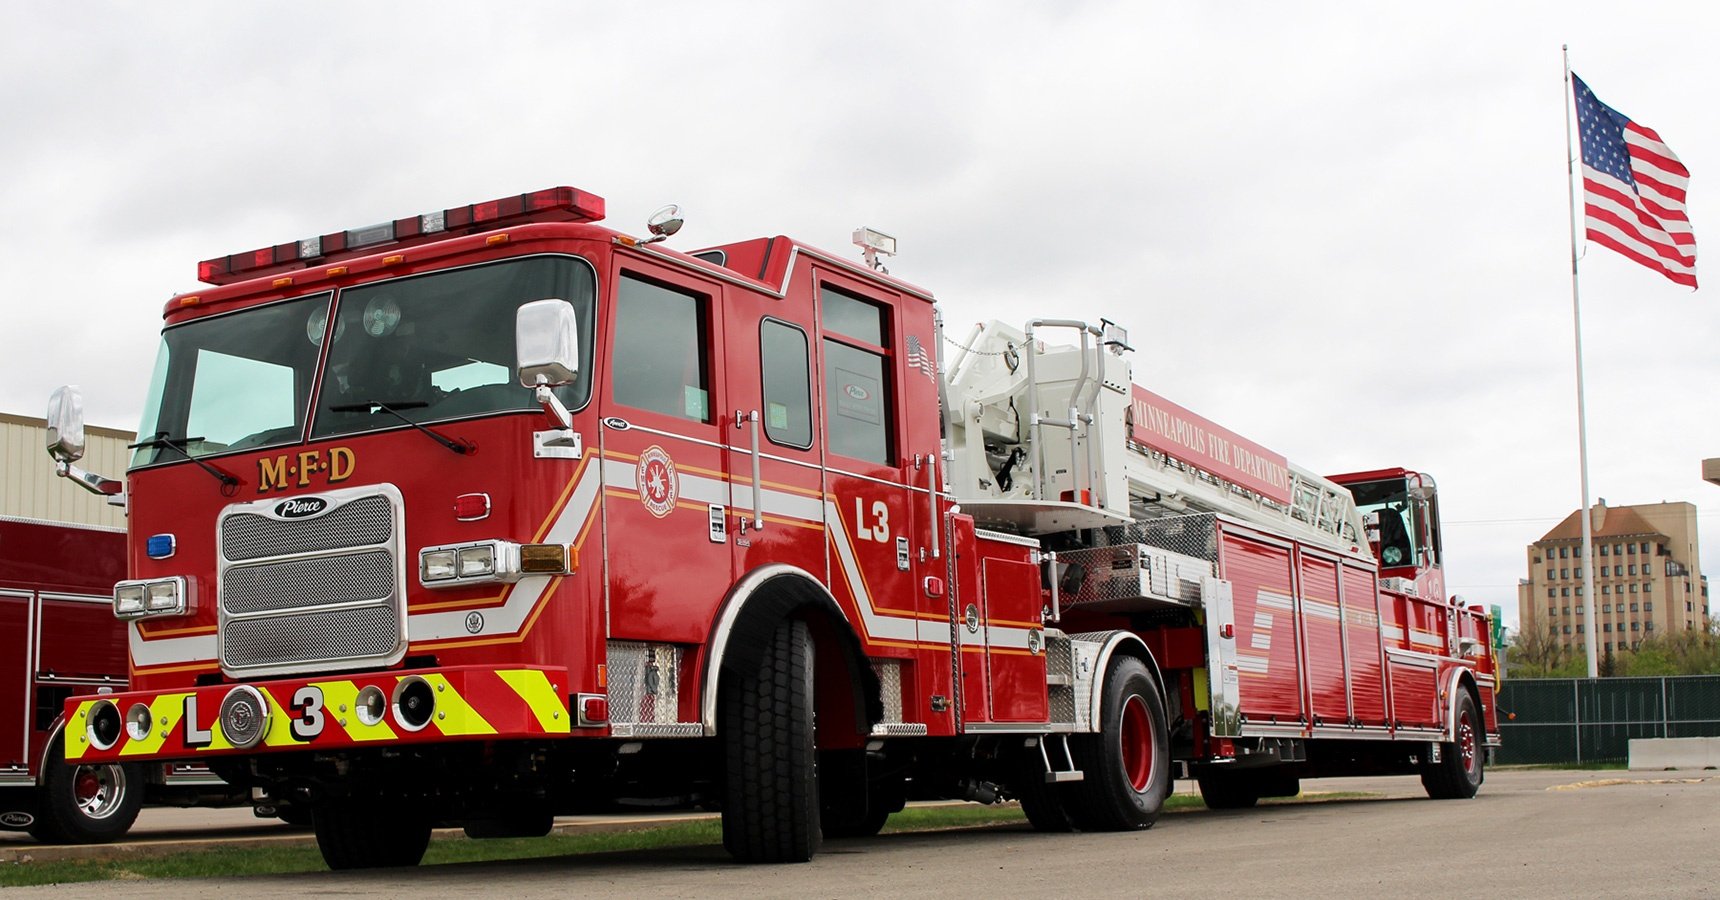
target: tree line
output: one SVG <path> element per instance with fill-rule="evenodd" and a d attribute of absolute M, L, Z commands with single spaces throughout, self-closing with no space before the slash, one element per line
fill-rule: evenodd
<path fill-rule="evenodd" d="M 1599 677 L 1657 676 L 1720 674 L 1720 620 L 1709 620 L 1704 628 L 1664 634 L 1642 640 L 1635 650 L 1604 651 L 1598 662 Z M 1516 631 L 1510 640 L 1505 659 L 1507 678 L 1581 678 L 1587 676 L 1587 660 L 1583 647 L 1566 645 L 1548 633 Z"/>

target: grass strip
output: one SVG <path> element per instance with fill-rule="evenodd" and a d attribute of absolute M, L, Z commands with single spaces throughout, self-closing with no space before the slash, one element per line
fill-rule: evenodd
<path fill-rule="evenodd" d="M 156 856 L 134 856 L 0 864 L 0 887 L 100 881 L 169 878 L 236 877 L 314 872 L 326 869 L 320 854 L 314 846 L 211 849 Z M 671 822 L 625 830 L 593 830 L 535 838 L 483 840 L 441 839 L 432 841 L 422 863 L 428 865 L 527 859 L 720 844 L 720 820 L 712 818 Z M 1020 808 L 1012 804 L 996 806 L 959 805 L 911 807 L 889 817 L 884 833 L 916 832 L 1026 824 Z M 1303 803 L 1376 796 L 1363 793 L 1328 793 L 1261 801 L 1266 804 Z M 1178 794 L 1168 798 L 1164 808 L 1169 812 L 1205 809 L 1198 795 Z"/>

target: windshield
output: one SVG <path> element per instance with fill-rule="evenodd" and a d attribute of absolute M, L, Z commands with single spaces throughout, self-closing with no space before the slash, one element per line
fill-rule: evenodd
<path fill-rule="evenodd" d="M 573 304 L 579 329 L 580 369 L 577 381 L 556 391 L 570 410 L 584 406 L 589 393 L 595 281 L 590 265 L 575 257 L 549 256 L 505 261 L 343 290 L 331 324 L 329 292 L 176 325 L 164 330 L 132 467 L 299 442 L 302 438 L 322 344 L 333 337 L 311 436 L 322 437 L 400 426 L 400 418 L 379 408 L 378 403 L 417 423 L 538 408 L 531 390 L 519 386 L 515 377 L 514 318 L 518 305 L 535 299 L 562 298 Z"/>
<path fill-rule="evenodd" d="M 140 443 L 131 462 L 133 467 L 229 451 L 294 442 L 300 438 L 331 294 L 326 293 L 177 325 L 164 331 L 139 433 Z"/>
<path fill-rule="evenodd" d="M 588 393 L 595 280 L 587 263 L 571 257 L 533 257 L 408 278 L 343 290 L 337 305 L 332 342 L 311 436 L 322 437 L 400 426 L 402 417 L 417 423 L 508 411 L 538 409 L 532 390 L 519 385 L 515 373 L 515 311 L 525 302 L 557 297 L 573 304 L 580 338 L 580 368 L 576 382 L 557 391 L 570 410 L 584 405 Z"/>

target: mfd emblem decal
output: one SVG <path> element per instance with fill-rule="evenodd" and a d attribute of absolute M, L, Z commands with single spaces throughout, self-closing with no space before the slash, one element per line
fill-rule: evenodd
<path fill-rule="evenodd" d="M 660 446 L 653 445 L 642 453 L 638 460 L 636 477 L 640 500 L 647 510 L 657 517 L 667 516 L 675 507 L 678 497 L 678 475 L 672 459 Z"/>

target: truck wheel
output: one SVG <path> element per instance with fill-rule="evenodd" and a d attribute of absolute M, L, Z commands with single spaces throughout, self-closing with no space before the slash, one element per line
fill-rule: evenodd
<path fill-rule="evenodd" d="M 1074 830 L 1074 824 L 1066 808 L 1065 801 L 1069 794 L 1069 785 L 1045 782 L 1045 763 L 1037 748 L 1029 748 L 1017 756 L 1014 775 L 1010 784 L 1011 792 L 1019 802 L 1026 817 L 1036 831 L 1051 833 L 1066 833 Z"/>
<path fill-rule="evenodd" d="M 134 764 L 68 765 L 64 760 L 63 736 L 55 739 L 46 756 L 40 776 L 38 818 L 28 831 L 39 841 L 54 843 L 100 843 L 112 841 L 124 835 L 134 823 L 142 804 L 143 778 L 141 770 Z"/>
<path fill-rule="evenodd" d="M 390 804 L 385 800 L 355 801 L 343 800 L 316 804 L 311 811 L 319 851 L 331 870 L 411 866 L 420 863 L 429 841 L 432 826 L 428 818 L 417 810 Z"/>
<path fill-rule="evenodd" d="M 826 820 L 822 827 L 823 837 L 830 839 L 862 838 L 876 836 L 882 829 L 893 812 L 881 803 L 868 806 L 864 814 L 856 818 L 846 819 L 840 821 Z"/>
<path fill-rule="evenodd" d="M 1442 744 L 1441 762 L 1424 764 L 1421 775 L 1423 785 L 1429 797 L 1436 799 L 1468 799 L 1475 796 L 1484 780 L 1483 755 L 1479 737 L 1480 719 L 1474 701 L 1468 692 L 1460 689 L 1457 702 L 1456 727 L 1456 742 Z"/>
<path fill-rule="evenodd" d="M 1203 801 L 1209 809 L 1220 810 L 1254 808 L 1261 796 L 1256 780 L 1245 772 L 1221 771 L 1212 773 L 1204 773 L 1197 776 L 1197 781 Z"/>
<path fill-rule="evenodd" d="M 757 863 L 809 861 L 818 849 L 821 833 L 815 759 L 813 699 L 813 649 L 805 623 L 787 619 L 775 627 L 756 671 L 730 674 L 723 684 L 720 729 L 723 735 L 726 773 L 722 817 L 724 847 L 739 861 Z"/>
<path fill-rule="evenodd" d="M 824 839 L 873 837 L 881 831 L 890 815 L 905 806 L 906 786 L 902 776 L 891 774 L 872 776 L 866 750 L 821 750 L 818 755 L 818 787 L 821 799 L 820 820 Z"/>
<path fill-rule="evenodd" d="M 1256 788 L 1260 798 L 1293 798 L 1300 794 L 1300 779 L 1294 776 L 1268 770 L 1261 773 L 1256 780 Z"/>
<path fill-rule="evenodd" d="M 1161 811 L 1170 786 L 1168 730 L 1163 701 L 1145 664 L 1131 656 L 1116 659 L 1106 676 L 1101 705 L 1101 732 L 1075 736 L 1069 741 L 1075 761 L 1085 778 L 1071 786 L 1067 808 L 1074 825 L 1084 831 L 1115 831 L 1151 828 Z"/>

